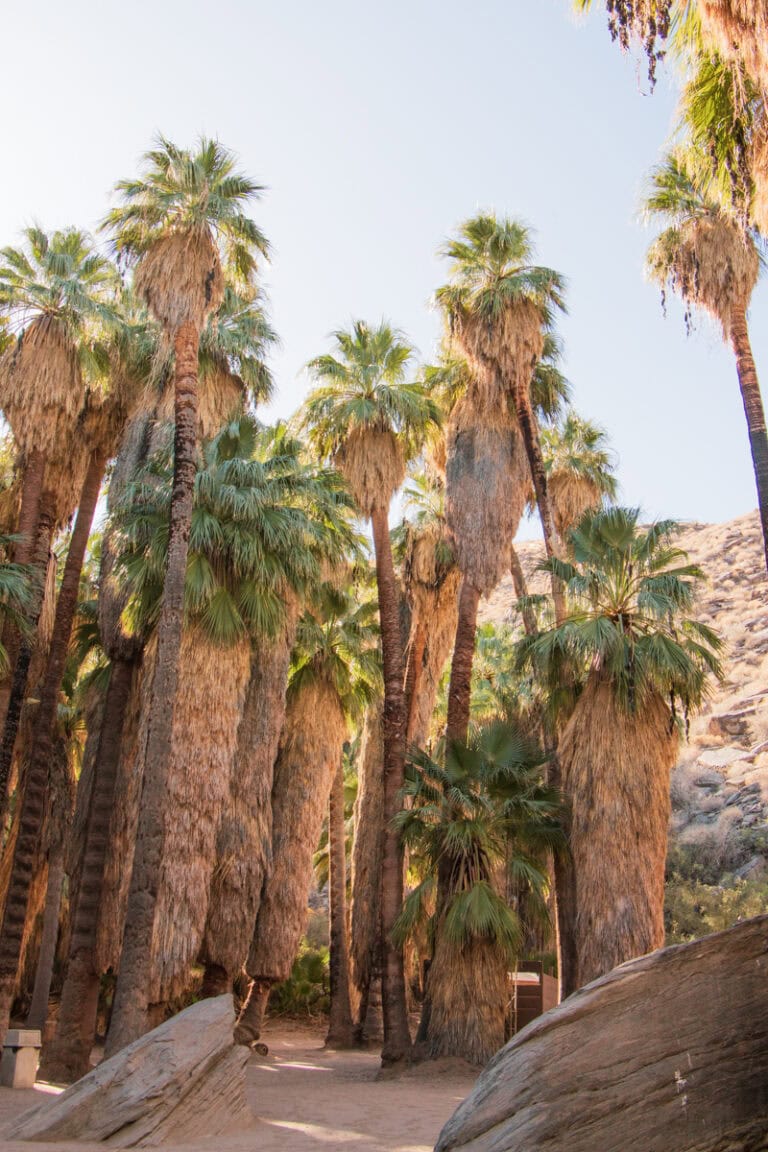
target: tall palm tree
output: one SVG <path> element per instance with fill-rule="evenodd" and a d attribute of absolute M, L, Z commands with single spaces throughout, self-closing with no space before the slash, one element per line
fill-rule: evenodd
<path fill-rule="evenodd" d="M 376 642 L 375 607 L 369 600 L 356 605 L 353 593 L 325 584 L 299 623 L 293 655 L 285 719 L 276 763 L 272 793 L 272 865 L 264 887 L 246 969 L 254 982 L 248 1006 L 241 1019 L 238 1032 L 241 1041 L 252 1041 L 258 1037 L 267 994 L 273 983 L 289 977 L 305 923 L 313 863 L 332 784 L 342 757 L 351 719 L 358 719 L 377 687 L 381 672 Z"/>
<path fill-rule="evenodd" d="M 521 661 L 531 663 L 549 689 L 557 690 L 564 665 L 570 676 L 579 671 L 584 685 L 558 745 L 563 790 L 572 804 L 570 847 L 576 896 L 571 930 L 575 947 L 575 972 L 566 995 L 620 963 L 663 945 L 664 870 L 670 804 L 668 775 L 675 762 L 679 736 L 677 720 L 696 708 L 708 691 L 709 676 L 721 676 L 718 654 L 722 644 L 713 632 L 690 616 L 701 572 L 672 541 L 680 526 L 668 520 L 640 529 L 637 509 L 612 508 L 588 513 L 571 534 L 572 562 L 550 559 L 546 564 L 566 583 L 573 608 L 568 618 L 554 628 L 521 642 Z"/>
<path fill-rule="evenodd" d="M 764 93 L 768 92 L 768 7 L 764 0 L 698 0 L 696 5 L 701 22 L 703 35 L 725 59 L 743 64 L 754 82 Z"/>
<path fill-rule="evenodd" d="M 605 499 L 614 500 L 617 489 L 612 456 L 607 446 L 607 435 L 603 430 L 570 409 L 561 421 L 542 431 L 542 445 L 555 523 L 560 539 L 567 543 L 568 532 L 588 510 L 600 507 Z"/>
<path fill-rule="evenodd" d="M 162 859 L 168 771 L 172 752 L 173 706 L 177 692 L 189 534 L 192 516 L 196 466 L 199 344 L 205 321 L 222 303 L 224 288 L 222 261 L 246 284 L 253 280 L 257 253 L 267 254 L 266 239 L 243 209 L 261 189 L 236 171 L 234 158 L 216 141 L 201 139 L 196 152 L 183 150 L 161 136 L 155 149 L 146 154 L 140 179 L 121 181 L 116 188 L 123 202 L 111 211 L 105 222 L 120 256 L 136 264 L 134 287 L 161 326 L 174 351 L 174 467 L 170 525 L 161 612 L 157 633 L 158 651 L 151 699 L 142 813 L 133 868 L 127 925 L 110 1039 L 114 1049 L 134 1040 L 146 1024 L 145 1004 L 149 993 L 152 933 L 155 919 L 157 882 Z"/>
<path fill-rule="evenodd" d="M 544 851 L 562 845 L 562 835 L 557 822 L 559 797 L 542 783 L 542 755 L 507 724 L 495 723 L 481 730 L 468 746 L 452 742 L 438 760 L 420 751 L 408 766 L 405 795 L 409 803 L 398 819 L 414 863 L 421 864 L 423 879 L 407 898 L 398 927 L 401 935 L 411 932 L 428 914 L 433 949 L 427 982 L 428 1019 L 423 1030 L 430 1057 L 455 1056 L 483 1065 L 504 1044 L 507 1007 L 507 969 L 520 951 L 523 932 L 517 915 L 498 890 L 499 873 L 506 868 L 527 879 L 536 893 L 546 890 L 547 878 L 538 861 Z M 435 898 L 441 879 L 444 894 Z"/>
<path fill-rule="evenodd" d="M 396 813 L 405 764 L 404 658 L 399 615 L 399 602 L 387 518 L 392 497 L 404 478 L 407 461 L 414 456 L 429 430 L 439 422 L 438 408 L 421 384 L 407 382 L 413 350 L 401 334 L 384 321 L 375 327 L 358 320 L 350 331 L 338 330 L 334 335 L 334 352 L 311 360 L 309 369 L 317 384 L 305 403 L 304 421 L 314 445 L 323 457 L 331 456 L 348 482 L 361 513 L 371 521 L 376 564 L 384 681 L 384 724 L 385 830 L 382 873 L 382 927 L 384 942 L 384 999 L 385 1041 L 381 1059 L 388 1063 L 405 1059 L 410 1049 L 402 955 L 389 938 L 402 901 L 402 850 L 391 820 Z"/>
<path fill-rule="evenodd" d="M 605 0 L 609 30 L 612 40 L 616 41 L 624 52 L 628 52 L 633 39 L 641 44 L 648 60 L 648 73 L 652 87 L 655 83 L 658 63 L 664 58 L 666 44 L 678 9 L 685 9 L 690 6 L 689 0 Z M 574 7 L 579 11 L 588 11 L 592 6 L 593 0 L 574 0 Z"/>
<path fill-rule="evenodd" d="M 739 221 L 730 204 L 724 207 L 691 156 L 679 150 L 671 152 L 651 173 L 649 190 L 643 203 L 646 215 L 667 225 L 650 247 L 647 258 L 647 273 L 663 287 L 669 286 L 681 297 L 689 311 L 694 306 L 705 309 L 720 325 L 723 337 L 733 349 L 750 443 L 764 543 L 765 557 L 768 566 L 768 441 L 763 404 L 748 331 L 747 310 L 762 267 L 755 235 Z"/>
<path fill-rule="evenodd" d="M 66 521 L 79 501 L 87 460 L 79 425 L 83 419 L 89 383 L 104 375 L 105 356 L 96 338 L 115 328 L 118 320 L 114 303 L 116 272 L 84 232 L 74 229 L 47 233 L 36 225 L 25 230 L 23 247 L 8 247 L 0 251 L 0 314 L 4 315 L 15 337 L 0 359 L 0 407 L 13 432 L 24 465 L 15 557 L 19 563 L 30 563 L 40 540 L 38 568 L 47 564 L 50 539 L 55 526 Z M 32 650 L 25 644 L 16 673 L 11 713 L 0 756 L 0 807 L 4 802 Z M 12 688 L 9 680 L 0 694 L 0 717 L 5 724 Z M 15 666 L 19 645 L 18 637 L 10 638 L 11 664 Z M 44 571 L 39 571 L 38 610 L 41 603 Z"/>

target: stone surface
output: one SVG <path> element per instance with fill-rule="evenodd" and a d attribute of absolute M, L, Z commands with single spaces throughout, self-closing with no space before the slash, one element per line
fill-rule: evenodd
<path fill-rule="evenodd" d="M 625 1152 L 757 1152 L 768 1147 L 768 1013 L 764 1010 L 768 976 L 768 917 L 760 917 L 690 944 L 664 949 L 623 965 L 571 997 L 523 1030 L 485 1069 L 472 1092 L 443 1129 L 435 1152 Z"/>
<path fill-rule="evenodd" d="M 10 1139 L 52 1142 L 75 1140 L 98 1142 L 122 1148 L 149 1147 L 169 1141 L 209 1137 L 247 1125 L 253 1119 L 245 1099 L 245 1065 L 250 1055 L 247 1049 L 233 1045 L 234 1010 L 231 996 L 223 996 L 193 1005 L 98 1066 L 53 1101 L 25 1114 L 7 1134 Z"/>
<path fill-rule="evenodd" d="M 32 1089 L 35 1084 L 39 1061 L 39 1046 L 31 1046 L 16 1048 L 4 1046 L 0 1060 L 0 1085 L 15 1089 Z"/>

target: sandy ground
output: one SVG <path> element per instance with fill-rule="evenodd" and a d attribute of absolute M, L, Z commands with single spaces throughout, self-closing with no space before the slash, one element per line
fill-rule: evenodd
<path fill-rule="evenodd" d="M 322 1047 L 322 1035 L 276 1022 L 267 1028 L 263 1038 L 271 1050 L 266 1058 L 253 1057 L 247 1069 L 247 1091 L 255 1119 L 251 1127 L 233 1134 L 179 1145 L 164 1145 L 167 1151 L 195 1148 L 221 1152 L 332 1152 L 336 1149 L 359 1148 L 367 1152 L 431 1152 L 440 1129 L 471 1088 L 475 1076 L 469 1068 L 452 1062 L 423 1065 L 391 1079 L 379 1079 L 379 1054 L 358 1052 L 327 1052 Z M 16 1116 L 45 1100 L 45 1085 L 28 1092 L 0 1088 L 0 1147 L 5 1152 L 49 1152 L 54 1145 L 3 1140 L 4 1133 Z M 95 1144 L 56 1143 L 58 1152 L 103 1148 Z"/>

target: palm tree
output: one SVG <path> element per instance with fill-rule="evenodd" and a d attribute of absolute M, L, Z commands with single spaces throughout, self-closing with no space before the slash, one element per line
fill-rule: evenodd
<path fill-rule="evenodd" d="M 158 877 L 162 861 L 168 772 L 172 752 L 173 706 L 177 693 L 188 545 L 193 506 L 196 466 L 199 349 L 201 332 L 208 317 L 218 309 L 224 296 L 223 258 L 234 275 L 247 284 L 252 280 L 257 252 L 266 253 L 267 243 L 258 228 L 243 212 L 244 207 L 261 189 L 236 171 L 234 158 L 216 141 L 201 139 L 196 153 L 183 150 L 161 137 L 156 148 L 145 155 L 142 178 L 117 184 L 122 204 L 112 210 L 105 222 L 120 256 L 137 264 L 133 286 L 159 322 L 174 351 L 174 474 L 162 607 L 157 632 L 157 657 L 150 704 L 143 809 L 133 868 L 120 980 L 116 994 L 111 1032 L 113 1051 L 136 1038 L 145 1027 Z"/>
<path fill-rule="evenodd" d="M 710 45 L 714 46 L 724 59 L 743 65 L 756 85 L 764 92 L 768 92 L 768 8 L 763 0 L 699 0 L 696 6 L 701 22 L 703 35 Z"/>
<path fill-rule="evenodd" d="M 605 499 L 611 500 L 615 498 L 617 487 L 611 454 L 607 447 L 607 434 L 596 425 L 581 417 L 571 408 L 562 421 L 542 431 L 542 445 L 555 523 L 560 539 L 566 542 L 570 530 L 588 510 L 600 507 Z"/>
<path fill-rule="evenodd" d="M 388 513 L 392 497 L 403 480 L 408 459 L 413 457 L 430 429 L 439 422 L 438 408 L 420 384 L 406 382 L 413 351 L 402 335 L 384 321 L 375 328 L 357 320 L 350 332 L 339 330 L 334 335 L 335 353 L 318 357 L 308 365 L 317 385 L 305 403 L 304 423 L 320 456 L 331 456 L 348 482 L 361 513 L 371 521 L 375 554 L 384 679 L 384 729 L 385 827 L 382 872 L 382 909 L 385 1039 L 382 1059 L 386 1064 L 407 1058 L 410 1044 L 405 998 L 402 952 L 391 943 L 390 935 L 402 901 L 402 850 L 391 820 L 396 813 L 405 764 L 404 660 L 399 617 L 399 602 L 388 527 Z"/>
<path fill-rule="evenodd" d="M 254 982 L 249 1004 L 239 1024 L 238 1037 L 247 1043 L 258 1037 L 269 987 L 289 976 L 304 927 L 314 857 L 332 784 L 349 734 L 349 720 L 359 718 L 381 678 L 373 604 L 368 601 L 356 604 L 352 593 L 326 584 L 319 589 L 317 601 L 299 621 L 290 674 L 285 720 L 275 767 L 272 795 L 272 866 L 265 883 L 246 969 Z"/>
<path fill-rule="evenodd" d="M 612 40 L 618 42 L 623 52 L 628 52 L 632 41 L 638 40 L 645 51 L 648 62 L 648 73 L 652 87 L 655 83 L 658 63 L 664 58 L 666 41 L 672 29 L 677 0 L 606 0 L 609 30 Z M 574 6 L 579 11 L 588 11 L 594 0 L 574 0 Z M 679 7 L 685 8 L 689 0 L 680 0 Z"/>
<path fill-rule="evenodd" d="M 652 172 L 644 207 L 647 217 L 664 221 L 667 225 L 648 250 L 647 273 L 663 287 L 670 286 L 683 300 L 688 310 L 695 305 L 709 313 L 721 326 L 723 337 L 733 349 L 749 436 L 764 542 L 765 557 L 768 566 L 768 442 L 763 405 L 748 329 L 747 309 L 762 266 L 755 235 L 740 222 L 730 205 L 724 208 L 715 196 L 712 189 L 689 155 L 675 150 Z"/>
<path fill-rule="evenodd" d="M 640 529 L 637 509 L 611 508 L 588 513 L 571 534 L 572 563 L 552 558 L 545 565 L 565 582 L 573 609 L 567 620 L 538 636 L 521 641 L 521 663 L 529 662 L 550 689 L 558 689 L 563 667 L 581 674 L 583 687 L 557 747 L 563 790 L 572 803 L 570 845 L 575 893 L 571 930 L 575 951 L 575 970 L 565 995 L 626 960 L 663 945 L 664 872 L 669 814 L 669 775 L 678 751 L 678 706 L 685 721 L 707 693 L 709 675 L 721 676 L 717 654 L 722 646 L 715 633 L 689 616 L 701 573 L 672 542 L 680 526 L 665 520 Z"/>
<path fill-rule="evenodd" d="M 350 955 L 347 910 L 347 840 L 345 764 L 346 756 L 341 756 L 331 783 L 328 816 L 328 835 L 329 939 L 329 980 L 330 988 L 329 1027 L 325 1042 L 327 1046 L 338 1048 L 352 1048 L 356 1041 L 356 1032 L 352 1009 L 350 972 Z"/>
<path fill-rule="evenodd" d="M 182 641 L 177 712 L 167 782 L 171 803 L 164 815 L 165 850 L 159 872 L 150 974 L 145 1011 L 147 1022 L 184 987 L 204 939 L 219 820 L 229 789 L 230 774 L 237 749 L 238 728 L 251 672 L 251 636 L 275 635 L 283 624 L 285 588 L 298 596 L 320 578 L 319 555 L 333 554 L 332 527 L 341 541 L 335 548 L 350 544 L 351 534 L 344 524 L 344 502 L 336 501 L 336 526 L 303 507 L 320 486 L 295 466 L 299 449 L 280 430 L 275 434 L 258 433 L 253 420 L 245 417 L 227 426 L 204 451 L 204 465 L 198 472 L 190 538 L 185 599 L 186 628 Z M 169 462 L 161 458 L 135 486 L 123 510 L 116 512 L 122 538 L 120 563 L 136 597 L 127 612 L 156 621 L 162 589 L 171 496 Z"/>
<path fill-rule="evenodd" d="M 401 937 L 409 933 L 428 915 L 433 951 L 427 982 L 428 1019 L 423 1030 L 430 1057 L 457 1056 L 482 1065 L 504 1044 L 508 998 L 507 969 L 520 952 L 522 929 L 517 915 L 498 891 L 498 873 L 505 869 L 528 880 L 534 891 L 543 894 L 548 880 L 538 861 L 544 851 L 561 845 L 562 836 L 557 823 L 558 797 L 542 783 L 542 758 L 535 748 L 504 723 L 496 723 L 482 729 L 468 746 L 452 742 L 440 760 L 419 751 L 409 765 L 405 793 L 410 805 L 400 813 L 399 822 L 414 861 L 422 861 L 423 880 L 407 897 L 398 927 Z"/>
<path fill-rule="evenodd" d="M 104 374 L 105 358 L 95 338 L 118 325 L 113 299 L 117 273 L 84 233 L 73 228 L 48 234 L 35 225 L 25 230 L 23 247 L 0 250 L 0 312 L 6 316 L 15 338 L 0 359 L 0 406 L 13 431 L 15 443 L 23 461 L 23 480 L 15 559 L 20 563 L 30 563 L 38 552 L 38 613 L 42 602 L 42 585 L 51 536 L 56 525 L 66 522 L 78 502 L 88 460 L 80 429 L 90 382 Z M 30 645 L 23 646 L 12 689 L 10 682 L 0 695 L 1 715 L 6 727 L 0 759 L 0 807 L 4 806 L 12 758 L 31 657 Z M 8 638 L 12 666 L 17 665 L 18 636 Z M 7 716 L 11 693 L 14 699 L 11 714 Z"/>

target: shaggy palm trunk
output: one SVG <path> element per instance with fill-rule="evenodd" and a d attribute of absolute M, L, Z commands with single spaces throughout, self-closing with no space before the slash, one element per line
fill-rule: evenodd
<path fill-rule="evenodd" d="M 524 443 L 535 492 L 547 558 L 551 559 L 558 554 L 558 539 L 551 502 L 549 497 L 545 467 L 541 447 L 538 425 L 530 400 L 530 381 L 517 384 L 514 390 L 515 408 Z M 562 582 L 553 575 L 551 581 L 556 620 L 559 624 L 564 619 L 566 610 Z"/>
<path fill-rule="evenodd" d="M 329 1028 L 326 1040 L 327 1047 L 348 1048 L 354 1046 L 354 1028 L 351 1009 L 349 979 L 349 953 L 346 908 L 346 868 L 344 802 L 344 780 L 343 763 L 340 759 L 330 790 L 328 838 L 329 843 L 330 963 L 330 1003 Z"/>
<path fill-rule="evenodd" d="M 86 826 L 80 882 L 72 918 L 68 963 L 54 1040 L 44 1049 L 40 1075 L 55 1082 L 70 1082 L 88 1071 L 90 1053 L 95 1039 L 100 981 L 95 952 L 110 822 L 114 799 L 124 722 L 134 680 L 135 660 L 113 660 L 105 700 L 94 769 L 94 776 Z"/>
<path fill-rule="evenodd" d="M 0 1037 L 8 1028 L 20 960 L 29 899 L 48 789 L 48 763 L 29 764 L 23 784 L 18 831 L 0 932 Z M 13 688 L 6 719 L 3 754 L 7 753 L 9 767 L 20 720 L 24 693 L 16 691 L 17 683 L 22 680 L 25 685 L 32 654 L 32 642 L 25 639 L 17 660 Z M 53 526 L 53 518 L 47 507 L 43 507 L 39 516 L 37 547 L 34 562 L 40 581 L 33 615 L 37 619 L 43 595 L 43 583 Z"/>
<path fill-rule="evenodd" d="M 237 734 L 237 745 L 230 781 L 230 788 L 217 834 L 216 865 L 213 872 L 204 943 L 207 976 L 210 984 L 216 970 L 227 973 L 227 982 L 233 981 L 245 964 L 253 937 L 265 878 L 269 870 L 272 851 L 272 798 L 275 764 L 286 712 L 286 691 L 291 652 L 294 642 L 298 611 L 295 601 L 290 600 L 284 625 L 278 637 L 271 641 L 256 641 L 252 649 L 250 678 Z"/>
<path fill-rule="evenodd" d="M 420 695 L 423 676 L 423 669 L 427 640 L 427 633 L 423 623 L 420 619 L 415 622 L 414 636 L 409 650 L 405 682 L 405 697 L 407 713 L 406 732 L 406 741 L 409 745 L 413 739 L 418 720 Z"/>
<path fill-rule="evenodd" d="M 272 796 L 272 867 L 264 886 L 246 969 L 258 987 L 283 980 L 289 976 L 305 926 L 309 894 L 312 882 L 312 864 L 327 807 L 332 778 L 341 756 L 346 732 L 346 724 L 337 693 L 321 679 L 302 687 L 289 702 L 276 763 Z M 248 1043 L 258 1037 L 246 1031 L 242 1020 L 237 1036 L 240 1043 Z"/>
<path fill-rule="evenodd" d="M 446 736 L 450 740 L 466 744 L 469 729 L 471 694 L 471 686 L 477 619 L 480 597 L 480 591 L 466 577 L 462 580 L 457 627 L 450 676 Z"/>
<path fill-rule="evenodd" d="M 657 694 L 649 694 L 629 713 L 617 702 L 612 685 L 593 672 L 560 740 L 559 751 L 563 788 L 573 803 L 570 840 L 576 901 L 573 928 L 576 964 L 575 983 L 579 988 L 626 961 L 664 945 L 664 876 L 670 808 L 669 781 L 677 750 L 677 736 L 671 724 L 668 704 Z"/>
<path fill-rule="evenodd" d="M 26 1023 L 28 1028 L 44 1030 L 48 1014 L 48 1008 L 58 936 L 64 876 L 64 849 L 63 843 L 56 846 L 51 852 L 43 918 L 42 937 L 35 978 L 32 997 Z"/>
<path fill-rule="evenodd" d="M 361 1042 L 366 1038 L 366 1021 L 371 983 L 375 969 L 380 969 L 380 884 L 383 835 L 383 774 L 382 705 L 378 702 L 369 708 L 366 716 L 361 747 L 358 792 L 355 809 L 355 828 L 352 852 L 352 890 L 350 923 L 352 976 L 359 1003 L 356 1024 L 356 1039 Z"/>
<path fill-rule="evenodd" d="M 107 1046 L 109 1056 L 142 1035 L 147 1030 L 152 943 L 158 887 L 165 837 L 165 811 L 167 803 L 167 781 L 172 749 L 173 713 L 177 687 L 182 634 L 185 581 L 196 467 L 197 383 L 199 333 L 193 322 L 185 322 L 175 334 L 175 413 L 174 466 L 168 551 L 161 612 L 157 632 L 157 663 L 151 693 L 145 768 L 140 807 L 139 827 L 132 871 L 122 955 Z"/>
<path fill-rule="evenodd" d="M 381 880 L 383 973 L 382 986 L 384 1029 L 383 1064 L 391 1064 L 409 1058 L 411 1045 L 406 1002 L 403 951 L 392 942 L 392 931 L 402 908 L 404 883 L 402 845 L 393 821 L 400 807 L 400 794 L 404 781 L 405 759 L 405 722 L 403 655 L 399 613 L 399 600 L 392 557 L 386 510 L 376 509 L 371 516 L 375 552 L 384 682 L 383 738 L 384 752 L 384 825 Z"/>
<path fill-rule="evenodd" d="M 520 560 L 513 544 L 510 550 L 510 569 L 516 596 L 519 602 L 523 602 L 519 609 L 521 613 L 525 633 L 529 636 L 536 635 L 538 629 L 535 612 L 530 604 L 525 603 L 529 595 L 527 584 Z"/>
<path fill-rule="evenodd" d="M 503 1045 L 505 1040 L 507 993 L 507 962 L 504 954 L 494 941 L 475 937 L 460 947 L 447 943 L 439 928 L 434 957 L 430 967 L 427 985 L 430 1012 L 427 1033 L 427 1047 L 431 1058 L 458 1057 L 477 1065 L 484 1065 Z"/>
<path fill-rule="evenodd" d="M 734 310 L 731 318 L 730 337 L 736 359 L 738 378 L 748 430 L 764 544 L 764 554 L 768 568 L 768 439 L 763 405 L 756 368 L 750 342 L 745 309 Z"/>
<path fill-rule="evenodd" d="M 20 538 L 14 550 L 14 563 L 27 564 L 32 560 L 36 539 L 47 457 L 41 451 L 35 450 L 30 453 L 24 473 L 20 508 L 16 531 Z M 13 672 L 20 648 L 20 637 L 17 629 L 8 626 L 2 639 L 8 655 L 9 674 L 7 679 L 0 687 L 0 729 L 4 730 L 12 685 Z M 9 778 L 10 762 L 1 761 L 0 766 L 0 810 L 4 810 Z"/>
<path fill-rule="evenodd" d="M 20 832 L 16 850 L 17 854 L 27 839 L 39 835 L 40 814 L 46 798 L 49 767 L 52 758 L 60 688 L 66 662 L 76 608 L 81 572 L 106 462 L 105 456 L 93 455 L 83 486 L 76 520 L 71 539 L 56 605 L 54 625 L 45 674 L 40 693 L 40 701 L 35 715 L 34 736 L 30 752 L 22 801 Z M 24 865 L 20 865 L 17 878 L 15 864 L 11 880 L 19 915 L 23 904 L 25 917 L 31 879 Z M 13 693 L 7 719 L 3 752 L 11 761 L 16 734 L 10 722 L 15 713 Z M 17 662 L 17 675 L 22 665 L 26 644 Z M 35 797 L 30 808 L 27 803 L 29 791 Z M 0 1027 L 5 1022 L 0 1015 Z"/>

